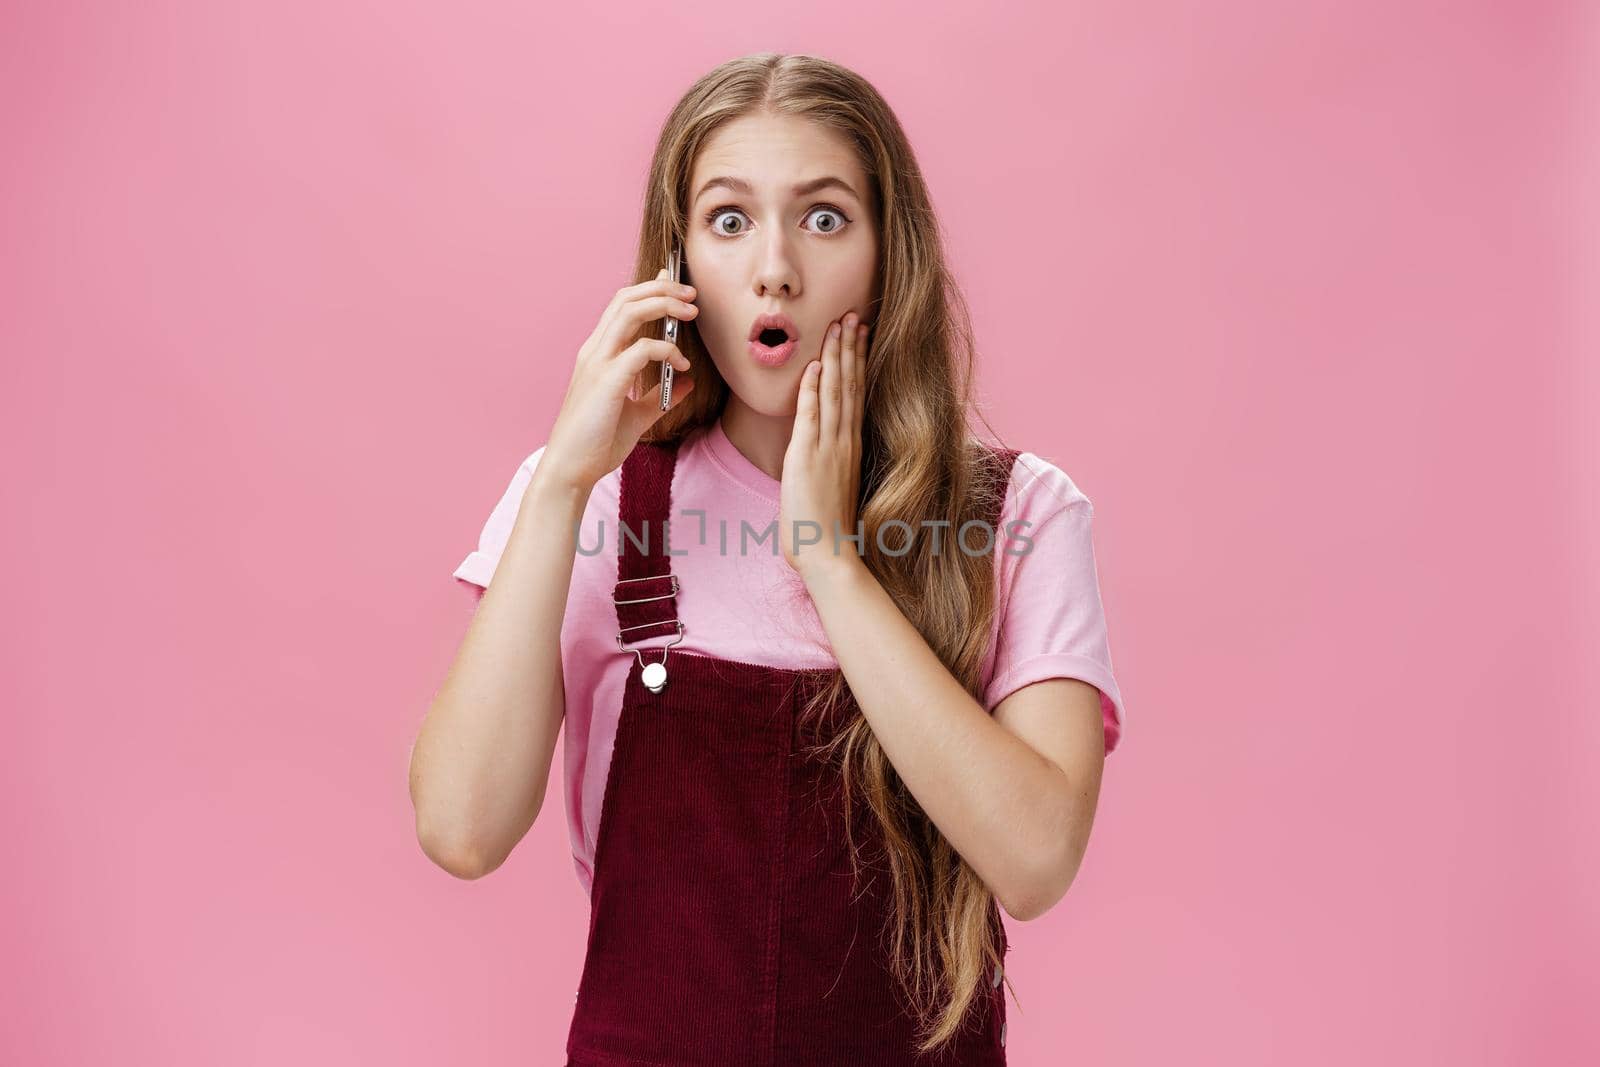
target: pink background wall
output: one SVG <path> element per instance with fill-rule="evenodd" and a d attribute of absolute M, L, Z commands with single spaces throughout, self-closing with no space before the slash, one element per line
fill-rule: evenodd
<path fill-rule="evenodd" d="M 1593 6 L 1531 3 L 1099 3 L 979 13 L 971 6 L 811 4 L 782 15 L 741 5 L 604 5 L 590 13 L 514 4 L 320 3 L 8 4 L 0 22 L 0 310 L 8 507 L 0 815 L 5 827 L 0 1062 L 23 1064 L 559 1064 L 587 921 L 559 817 L 545 817 L 494 876 L 463 883 L 430 865 L 414 841 L 406 778 L 410 740 L 463 632 L 471 599 L 449 577 L 517 462 L 545 438 L 577 348 L 630 263 L 644 164 L 665 109 L 696 75 L 727 57 L 765 49 L 818 52 L 857 68 L 884 91 L 917 145 L 975 315 L 993 421 L 1010 442 L 1055 458 L 1091 496 L 1116 668 L 1131 710 L 1082 875 L 1053 913 L 1013 929 L 1012 1063 L 1593 1063 L 1600 1043 L 1579 1017 L 1597 995 L 1596 675 L 1579 657 L 1596 639 L 1595 248 L 1596 129 Z"/>

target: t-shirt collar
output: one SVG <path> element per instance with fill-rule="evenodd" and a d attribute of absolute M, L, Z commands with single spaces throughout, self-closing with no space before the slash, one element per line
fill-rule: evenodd
<path fill-rule="evenodd" d="M 706 436 L 706 445 L 709 454 L 728 476 L 753 492 L 776 505 L 781 502 L 781 482 L 769 475 L 756 465 L 734 446 L 726 434 L 720 416 L 711 425 Z"/>

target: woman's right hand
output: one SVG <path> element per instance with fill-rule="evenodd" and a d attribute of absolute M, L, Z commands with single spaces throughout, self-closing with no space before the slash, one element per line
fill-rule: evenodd
<path fill-rule="evenodd" d="M 636 383 L 641 371 L 651 361 L 668 360 L 680 374 L 674 378 L 669 411 L 693 391 L 690 363 L 673 342 L 639 335 L 643 325 L 669 315 L 682 321 L 695 318 L 694 287 L 672 282 L 664 268 L 655 279 L 620 289 L 600 316 L 599 322 L 578 353 L 573 374 L 538 468 L 539 473 L 585 491 L 623 463 L 646 429 L 667 412 L 660 410 L 660 389 L 649 389 L 636 397 Z"/>

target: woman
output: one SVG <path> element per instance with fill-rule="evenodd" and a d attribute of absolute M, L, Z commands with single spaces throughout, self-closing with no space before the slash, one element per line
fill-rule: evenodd
<path fill-rule="evenodd" d="M 412 786 L 421 844 L 438 863 L 467 878 L 495 869 L 536 818 L 563 720 L 568 823 L 577 871 L 592 901 L 589 940 L 567 1047 L 569 1065 L 1004 1063 L 1003 908 L 1016 920 L 1037 917 L 1066 892 L 1088 843 L 1104 758 L 1121 736 L 1122 709 L 1108 649 L 1090 538 L 1092 506 L 1062 470 L 1035 455 L 983 444 L 967 434 L 972 356 L 925 189 L 900 126 L 879 94 L 855 73 L 814 57 L 766 54 L 727 62 L 695 83 L 667 119 L 651 167 L 635 283 L 617 292 L 582 349 L 549 439 L 522 463 L 457 574 L 482 600 L 414 748 Z M 656 271 L 680 241 L 689 285 Z M 667 315 L 683 322 L 678 345 L 656 337 Z M 663 361 L 676 371 L 666 412 L 659 387 Z"/>

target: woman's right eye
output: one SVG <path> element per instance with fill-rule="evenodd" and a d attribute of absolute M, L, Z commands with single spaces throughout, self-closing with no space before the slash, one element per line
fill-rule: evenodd
<path fill-rule="evenodd" d="M 743 215 L 736 208 L 728 207 L 721 207 L 714 210 L 706 216 L 707 223 L 720 234 L 738 234 L 738 230 L 729 231 L 719 224 L 718 219 L 722 216 L 732 214 Z"/>

